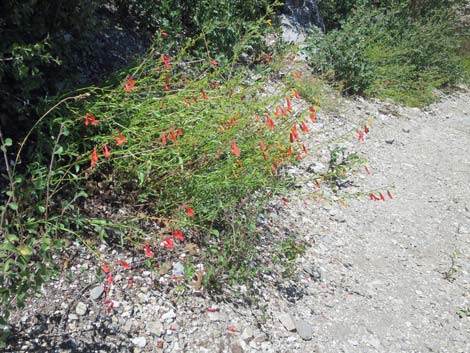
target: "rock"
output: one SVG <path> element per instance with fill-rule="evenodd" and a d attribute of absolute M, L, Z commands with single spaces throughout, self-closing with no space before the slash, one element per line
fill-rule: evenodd
<path fill-rule="evenodd" d="M 76 307 L 75 311 L 77 315 L 82 316 L 86 314 L 88 307 L 85 303 L 81 302 L 79 302 Z"/>
<path fill-rule="evenodd" d="M 303 340 L 311 340 L 313 335 L 313 326 L 311 325 L 307 322 L 303 320 L 296 320 L 295 322 L 295 326 L 297 330 L 298 333 Z"/>
<path fill-rule="evenodd" d="M 104 290 L 104 286 L 103 285 L 99 285 L 90 290 L 90 294 L 89 295 L 91 300 L 96 300 L 103 294 Z"/>
<path fill-rule="evenodd" d="M 324 24 L 319 11 L 317 0 L 287 0 L 285 4 L 284 13 L 281 18 L 282 34 L 283 39 L 287 42 L 300 43 L 305 39 L 309 30 L 314 26 L 324 29 Z"/>
<path fill-rule="evenodd" d="M 283 313 L 279 315 L 278 318 L 282 325 L 289 331 L 294 331 L 296 330 L 296 326 L 294 321 L 291 315 L 287 313 Z"/>
<path fill-rule="evenodd" d="M 170 322 L 174 320 L 176 317 L 176 315 L 174 311 L 172 309 L 161 316 L 161 319 L 164 321 Z"/>
<path fill-rule="evenodd" d="M 159 336 L 160 336 L 163 329 L 163 326 L 161 322 L 156 320 L 155 321 L 151 321 L 146 324 L 147 331 L 152 334 Z"/>
<path fill-rule="evenodd" d="M 174 276 L 184 276 L 185 273 L 184 266 L 181 262 L 177 262 L 173 264 L 173 268 L 172 273 Z"/>
<path fill-rule="evenodd" d="M 78 316 L 75 314 L 74 313 L 70 313 L 68 316 L 68 320 L 71 321 L 73 321 L 78 320 Z"/>
<path fill-rule="evenodd" d="M 389 139 L 384 141 L 386 142 L 386 143 L 391 145 L 392 144 L 394 143 L 395 139 Z"/>
<path fill-rule="evenodd" d="M 241 335 L 241 339 L 247 342 L 249 342 L 253 339 L 254 335 L 253 329 L 250 327 L 246 327 L 243 331 Z"/>
<path fill-rule="evenodd" d="M 136 337 L 132 339 L 131 338 L 131 342 L 136 346 L 140 348 L 144 348 L 146 346 L 147 342 L 145 337 Z"/>

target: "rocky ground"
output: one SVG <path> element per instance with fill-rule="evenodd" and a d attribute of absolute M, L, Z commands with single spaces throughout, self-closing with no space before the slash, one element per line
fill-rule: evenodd
<path fill-rule="evenodd" d="M 102 246 L 99 250 L 113 258 L 127 260 L 133 268 L 113 267 L 113 285 L 106 285 L 107 279 L 98 276 L 99 266 L 93 263 L 92 257 L 77 244 L 70 246 L 71 265 L 59 280 L 44 287 L 41 297 L 30 301 L 26 309 L 14 315 L 9 352 L 314 352 L 320 353 L 415 352 L 470 353 L 470 93 L 463 88 L 424 110 L 405 108 L 388 103 L 358 99 L 340 99 L 336 111 L 319 113 L 306 147 L 311 153 L 300 165 L 284 170 L 295 178 L 296 184 L 288 194 L 270 202 L 259 216 L 258 226 L 265 236 L 259 247 L 262 257 L 272 256 L 265 244 L 287 236 L 307 245 L 306 251 L 289 269 L 291 277 L 281 277 L 282 268 L 259 276 L 252 291 L 244 286 L 231 286 L 231 295 L 211 297 L 197 286 L 184 285 L 177 280 L 184 272 L 184 257 L 200 251 L 189 243 L 180 261 L 169 262 L 157 272 L 147 271 L 132 259 L 132 254 Z M 329 150 L 335 145 L 346 148 L 346 154 L 356 152 L 368 162 L 355 168 L 337 195 L 325 186 L 326 180 L 320 180 L 319 189 L 314 177 L 326 171 L 330 158 Z M 360 142 L 356 129 L 363 129 L 366 124 L 370 130 Z M 384 195 L 385 201 L 370 200 L 370 193 Z"/>

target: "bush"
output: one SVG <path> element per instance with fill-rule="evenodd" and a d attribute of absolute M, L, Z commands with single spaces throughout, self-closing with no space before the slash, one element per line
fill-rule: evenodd
<path fill-rule="evenodd" d="M 457 82 L 462 76 L 461 59 L 459 55 L 459 46 L 460 40 L 455 28 L 455 17 L 452 10 L 441 8 L 434 11 L 428 10 L 423 18 L 413 18 L 414 10 L 404 9 L 403 4 L 390 7 L 381 7 L 361 6 L 343 23 L 341 28 L 329 32 L 323 37 L 311 38 L 312 66 L 317 70 L 326 74 L 340 82 L 343 90 L 348 93 L 394 98 L 398 101 L 413 105 L 422 105 L 431 102 L 433 98 L 433 91 L 437 88 Z"/>

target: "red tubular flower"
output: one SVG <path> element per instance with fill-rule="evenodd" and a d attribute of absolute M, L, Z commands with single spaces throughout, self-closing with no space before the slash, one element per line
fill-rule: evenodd
<path fill-rule="evenodd" d="M 113 283 L 113 278 L 112 273 L 109 273 L 108 277 L 107 278 L 107 282 L 109 286 L 110 284 L 110 287 Z"/>
<path fill-rule="evenodd" d="M 214 88 L 218 88 L 220 86 L 219 82 L 215 82 L 217 81 L 213 82 L 212 84 Z"/>
<path fill-rule="evenodd" d="M 309 115 L 312 122 L 315 123 L 316 121 L 316 117 L 315 113 L 310 113 Z"/>
<path fill-rule="evenodd" d="M 88 126 L 91 122 L 91 125 L 95 125 L 94 126 L 98 125 L 99 121 L 97 120 L 93 114 L 87 113 L 85 116 L 85 125 Z"/>
<path fill-rule="evenodd" d="M 380 192 L 380 194 L 379 192 L 380 200 L 385 201 L 385 199 L 384 195 Z"/>
<path fill-rule="evenodd" d="M 387 194 L 390 199 L 393 199 L 393 196 L 390 191 L 387 191 Z"/>
<path fill-rule="evenodd" d="M 163 144 L 164 145 L 168 144 L 167 143 L 166 133 L 164 131 L 161 135 L 161 140 Z"/>
<path fill-rule="evenodd" d="M 168 85 L 169 84 L 165 84 L 163 88 L 165 92 L 166 91 L 169 91 L 170 89 Z"/>
<path fill-rule="evenodd" d="M 265 152 L 264 151 L 262 155 L 264 160 L 267 160 L 267 156 Z"/>
<path fill-rule="evenodd" d="M 298 91 L 296 90 L 294 90 L 293 93 L 294 97 L 298 99 L 301 99 L 301 97 Z"/>
<path fill-rule="evenodd" d="M 181 136 L 183 136 L 183 133 L 181 129 L 178 129 L 176 130 L 178 135 Z"/>
<path fill-rule="evenodd" d="M 89 118 L 90 120 L 90 114 L 87 113 L 84 118 L 85 120 L 85 124 L 87 127 L 90 123 Z"/>
<path fill-rule="evenodd" d="M 107 145 L 105 144 L 103 148 L 103 154 L 105 158 L 110 158 L 111 156 L 111 154 Z"/>
<path fill-rule="evenodd" d="M 167 37 L 168 35 L 168 33 L 164 31 L 162 31 L 160 32 L 163 37 Z"/>
<path fill-rule="evenodd" d="M 368 175 L 371 175 L 371 173 L 368 167 L 366 166 L 365 165 L 365 170 Z"/>
<path fill-rule="evenodd" d="M 172 239 L 168 237 L 164 238 L 162 242 L 164 247 L 167 249 L 173 249 L 174 245 L 173 239 Z"/>
<path fill-rule="evenodd" d="M 318 180 L 315 180 L 316 187 L 319 189 L 321 188 L 321 186 Z"/>
<path fill-rule="evenodd" d="M 177 139 L 174 133 L 172 132 L 174 131 L 170 131 L 169 134 L 170 139 L 173 141 L 177 141 Z"/>
<path fill-rule="evenodd" d="M 269 127 L 272 129 L 276 128 L 275 127 L 275 125 L 273 121 L 269 115 L 266 115 L 266 123 L 268 126 Z"/>
<path fill-rule="evenodd" d="M 302 157 L 300 153 L 297 154 L 297 159 L 300 160 L 302 160 Z"/>
<path fill-rule="evenodd" d="M 302 75 L 300 72 L 296 71 L 294 71 L 293 74 L 293 76 L 299 79 L 303 76 Z"/>
<path fill-rule="evenodd" d="M 282 107 L 280 108 L 281 110 L 282 116 L 287 116 L 288 114 L 286 110 Z"/>
<path fill-rule="evenodd" d="M 195 213 L 193 209 L 187 205 L 183 205 L 183 207 L 186 211 L 189 217 L 194 217 Z"/>
<path fill-rule="evenodd" d="M 279 107 L 276 107 L 275 113 L 274 116 L 275 118 L 279 118 L 281 115 L 281 113 Z"/>
<path fill-rule="evenodd" d="M 184 237 L 182 231 L 180 230 L 176 231 L 172 231 L 172 234 L 175 239 L 177 239 L 182 242 L 184 241 Z"/>
<path fill-rule="evenodd" d="M 131 267 L 131 265 L 125 261 L 121 260 L 120 259 L 119 264 L 122 266 L 126 269 L 130 269 Z"/>
<path fill-rule="evenodd" d="M 153 258 L 154 256 L 154 254 L 153 253 L 148 245 L 144 245 L 145 257 Z"/>
<path fill-rule="evenodd" d="M 376 201 L 379 200 L 373 193 L 370 193 L 370 200 Z"/>
<path fill-rule="evenodd" d="M 362 131 L 358 129 L 357 132 L 358 136 L 358 140 L 360 141 L 364 141 L 365 139 L 364 135 Z"/>
<path fill-rule="evenodd" d="M 310 112 L 315 113 L 315 108 L 312 106 L 310 106 L 309 109 Z"/>
<path fill-rule="evenodd" d="M 116 144 L 119 146 L 127 142 L 127 141 L 123 135 L 119 132 L 118 133 L 118 138 L 115 138 Z"/>
<path fill-rule="evenodd" d="M 259 141 L 259 144 L 261 148 L 263 151 L 266 150 L 266 147 L 263 141 Z"/>
<path fill-rule="evenodd" d="M 96 148 L 94 148 L 91 159 L 91 167 L 93 167 L 95 163 L 97 163 L 99 159 L 98 160 L 98 156 L 97 153 Z"/>
<path fill-rule="evenodd" d="M 201 90 L 202 98 L 206 100 L 208 99 L 208 96 L 204 90 Z"/>
<path fill-rule="evenodd" d="M 124 88 L 126 92 L 130 92 L 135 86 L 135 84 L 136 80 L 131 77 L 128 77 L 126 80 L 125 84 L 124 82 Z"/>
<path fill-rule="evenodd" d="M 213 60 L 209 63 L 211 63 L 211 65 L 216 66 L 220 65 L 219 64 L 217 61 Z"/>
<path fill-rule="evenodd" d="M 367 135 L 369 133 L 369 129 L 367 125 L 365 125 L 364 127 L 364 131 Z"/>
<path fill-rule="evenodd" d="M 292 111 L 293 108 L 292 107 L 290 99 L 287 97 L 286 98 L 287 109 L 290 111 Z"/>
<path fill-rule="evenodd" d="M 109 265 L 105 262 L 102 265 L 102 269 L 105 274 L 109 273 L 110 271 Z"/>
<path fill-rule="evenodd" d="M 302 149 L 306 155 L 307 154 L 308 154 L 307 150 L 305 146 L 305 145 L 302 144 Z"/>
<path fill-rule="evenodd" d="M 291 130 L 291 141 L 292 143 L 294 139 L 298 142 L 300 141 L 299 136 L 297 131 L 297 127 L 295 124 Z"/>
<path fill-rule="evenodd" d="M 240 155 L 240 153 L 237 145 L 235 141 L 233 139 L 231 143 L 232 148 L 232 152 L 235 156 L 239 157 Z"/>
<path fill-rule="evenodd" d="M 303 120 L 300 124 L 300 126 L 302 130 L 304 133 L 308 133 L 309 131 L 308 127 Z"/>
<path fill-rule="evenodd" d="M 167 67 L 167 69 L 171 68 L 171 63 L 170 65 L 171 57 L 168 56 L 168 57 L 164 55 L 162 55 L 161 59 L 166 69 Z"/>

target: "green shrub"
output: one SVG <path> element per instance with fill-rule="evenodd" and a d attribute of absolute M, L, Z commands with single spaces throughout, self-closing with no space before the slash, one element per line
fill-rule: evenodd
<path fill-rule="evenodd" d="M 425 17 L 414 19 L 409 11 L 405 11 L 402 6 L 373 8 L 369 6 L 360 6 L 343 24 L 341 28 L 327 33 L 324 37 L 312 36 L 311 43 L 312 66 L 317 70 L 326 74 L 340 82 L 342 88 L 346 93 L 363 94 L 381 97 L 389 97 L 411 105 L 422 105 L 431 102 L 433 98 L 433 91 L 437 88 L 457 82 L 462 76 L 461 58 L 459 54 L 460 39 L 455 27 L 455 17 L 452 11 L 441 8 L 437 11 L 427 11 Z"/>

